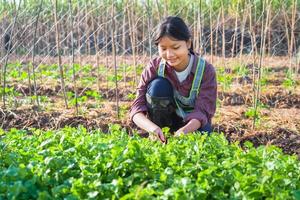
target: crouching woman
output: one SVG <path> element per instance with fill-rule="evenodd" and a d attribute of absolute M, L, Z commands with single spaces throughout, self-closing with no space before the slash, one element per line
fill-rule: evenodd
<path fill-rule="evenodd" d="M 185 22 L 181 18 L 172 16 L 166 18 L 159 26 L 155 36 L 154 41 L 158 48 L 159 56 L 150 61 L 149 65 L 143 70 L 137 90 L 137 95 L 132 105 L 130 112 L 130 118 L 138 127 L 145 131 L 156 135 L 162 142 L 166 141 L 165 137 L 162 131 L 162 127 L 169 127 L 172 132 L 177 136 L 183 134 L 187 134 L 195 131 L 206 132 L 212 132 L 211 122 L 216 109 L 217 83 L 214 67 L 198 55 L 194 53 L 193 48 L 191 34 Z"/>

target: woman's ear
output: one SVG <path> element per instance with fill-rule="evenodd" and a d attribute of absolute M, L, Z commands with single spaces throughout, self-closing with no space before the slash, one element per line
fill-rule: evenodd
<path fill-rule="evenodd" d="M 190 49 L 192 44 L 192 42 L 190 38 L 187 42 L 187 48 Z"/>

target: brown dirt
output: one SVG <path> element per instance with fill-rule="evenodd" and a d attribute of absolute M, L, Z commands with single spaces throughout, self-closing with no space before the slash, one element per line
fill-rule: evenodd
<path fill-rule="evenodd" d="M 241 85 L 246 85 L 253 84 L 253 79 L 251 77 L 247 76 L 243 76 L 239 77 L 233 78 L 233 83 L 237 83 Z M 280 80 L 272 78 L 273 79 L 267 79 L 267 85 L 277 86 L 281 86 L 283 84 L 283 80 Z M 284 76 L 281 78 L 284 79 Z"/>
<path fill-rule="evenodd" d="M 58 129 L 67 126 L 74 127 L 78 127 L 80 124 L 89 130 L 100 129 L 105 132 L 107 132 L 109 124 L 112 123 L 126 124 L 126 121 L 119 120 L 115 120 L 114 116 L 111 109 L 109 109 L 111 113 L 105 113 L 102 111 L 90 111 L 89 116 L 81 116 L 83 115 L 76 116 L 73 110 L 64 110 L 64 112 L 55 111 L 53 112 L 37 111 L 37 107 L 30 107 L 26 108 L 20 108 L 16 110 L 8 110 L 0 112 L 0 122 L 1 120 L 0 128 L 7 130 L 12 129 L 10 128 L 25 129 L 36 128 L 45 130 L 52 129 Z"/>
<path fill-rule="evenodd" d="M 223 133 L 229 142 L 240 142 L 241 146 L 247 141 L 250 141 L 256 147 L 263 145 L 274 145 L 281 148 L 285 153 L 289 154 L 293 154 L 297 155 L 300 160 L 300 136 L 298 132 L 292 131 L 288 129 L 277 127 L 269 131 L 250 131 L 243 129 L 239 129 L 234 126 L 231 126 L 227 124 L 217 124 L 213 127 L 216 132 Z"/>
<path fill-rule="evenodd" d="M 61 94 L 62 90 L 60 85 L 55 85 L 57 86 L 38 86 L 37 89 L 37 95 L 41 96 L 56 97 L 56 96 Z M 34 95 L 34 88 L 32 85 L 31 90 L 31 92 L 29 86 L 18 84 L 13 85 L 13 86 L 16 92 L 20 93 L 21 95 L 26 96 Z M 116 93 L 114 88 L 100 88 L 99 93 L 100 94 L 101 94 L 104 99 L 111 100 L 115 100 Z M 119 90 L 119 100 L 122 101 L 129 101 L 127 95 L 135 91 L 133 91 L 133 90 L 120 87 Z M 97 91 L 97 89 L 94 89 L 90 87 L 79 87 L 78 86 L 77 91 L 78 96 L 80 96 L 84 95 L 86 91 L 92 90 Z M 71 86 L 66 86 L 66 92 L 73 92 L 74 94 L 74 88 Z"/>
<path fill-rule="evenodd" d="M 277 91 L 273 91 L 270 93 L 262 94 L 260 100 L 260 102 L 272 108 L 290 108 L 294 107 L 296 108 L 300 108 L 300 95 L 282 91 L 278 90 Z M 222 103 L 222 105 L 245 105 L 243 104 L 251 105 L 253 100 L 252 94 L 245 92 L 220 92 L 219 91 L 218 96 Z"/>

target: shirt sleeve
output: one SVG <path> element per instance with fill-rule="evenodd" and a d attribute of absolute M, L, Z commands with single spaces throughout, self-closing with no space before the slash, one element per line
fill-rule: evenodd
<path fill-rule="evenodd" d="M 130 120 L 132 121 L 134 115 L 140 112 L 147 112 L 146 100 L 146 96 L 145 96 L 147 91 L 147 87 L 150 81 L 154 79 L 157 75 L 157 67 L 156 65 L 157 61 L 153 60 L 155 61 L 151 61 L 147 67 L 143 70 L 138 86 L 136 92 L 136 97 L 131 106 L 130 113 Z"/>
<path fill-rule="evenodd" d="M 191 120 L 192 119 L 196 119 L 200 121 L 201 123 L 201 127 L 203 127 L 206 123 L 211 122 L 211 119 L 215 113 L 216 109 L 217 92 L 217 88 L 216 73 L 214 67 L 206 62 L 206 65 L 201 83 L 199 93 L 195 103 L 194 111 L 188 114 L 187 115 L 184 120 L 187 122 Z"/>

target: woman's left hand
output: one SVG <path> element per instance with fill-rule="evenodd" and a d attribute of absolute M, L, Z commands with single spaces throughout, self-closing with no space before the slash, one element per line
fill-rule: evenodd
<path fill-rule="evenodd" d="M 178 136 L 185 135 L 186 134 L 186 130 L 185 132 L 184 127 L 183 127 L 179 129 L 174 133 L 175 138 L 176 137 L 180 137 Z"/>
<path fill-rule="evenodd" d="M 178 137 L 178 136 L 193 132 L 201 127 L 201 125 L 200 121 L 196 119 L 193 119 L 191 120 L 184 126 L 177 130 L 174 134 L 174 136 Z"/>

